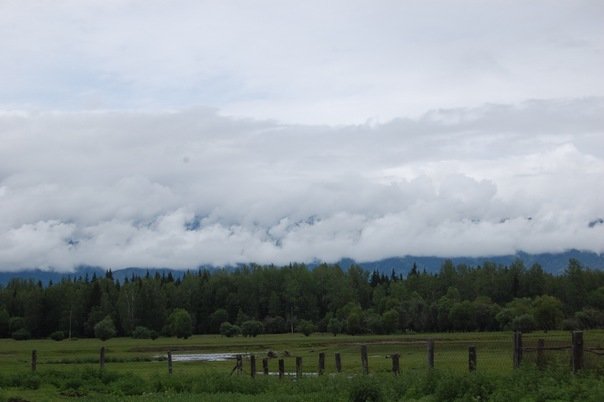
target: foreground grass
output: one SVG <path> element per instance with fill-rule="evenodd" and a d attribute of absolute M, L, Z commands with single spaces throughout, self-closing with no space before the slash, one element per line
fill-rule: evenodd
<path fill-rule="evenodd" d="M 413 400 L 433 401 L 446 400 L 486 400 L 501 401 L 524 400 L 604 400 L 604 371 L 589 370 L 578 376 L 570 375 L 568 365 L 568 351 L 552 352 L 552 364 L 547 372 L 539 372 L 528 367 L 522 370 L 512 370 L 512 334 L 504 332 L 491 333 L 456 333 L 384 336 L 337 336 L 317 334 L 307 337 L 297 334 L 265 335 L 254 338 L 226 338 L 218 336 L 195 336 L 186 340 L 163 338 L 155 340 L 114 339 L 104 342 L 94 339 L 85 339 L 57 342 L 48 340 L 16 341 L 7 339 L 0 341 L 0 400 L 61 401 L 74 399 L 96 401 L 117 400 L 146 401 L 335 401 L 356 400 L 350 397 L 368 391 L 366 396 L 377 395 L 384 401 Z M 168 376 L 165 356 L 168 350 L 178 353 L 254 353 L 258 356 L 257 365 L 261 372 L 261 359 L 271 350 L 285 358 L 286 371 L 294 371 L 295 356 L 303 356 L 305 372 L 316 372 L 318 352 L 326 352 L 326 376 L 298 379 L 257 376 L 256 380 L 249 377 L 249 361 L 244 362 L 244 375 L 229 376 L 235 362 L 174 362 L 174 375 Z M 559 332 L 525 334 L 525 345 L 534 344 L 538 338 L 546 338 L 546 345 L 569 343 L 569 333 Z M 478 373 L 467 373 L 467 347 L 474 344 L 478 352 Z M 360 344 L 368 344 L 370 376 L 361 376 L 359 349 Z M 426 370 L 426 339 L 435 339 L 435 370 Z M 394 378 L 390 372 L 391 361 L 385 356 L 400 352 L 402 376 Z M 604 345 L 604 331 L 591 331 L 585 335 L 586 346 Z M 103 371 L 99 371 L 98 358 L 101 345 L 106 348 L 107 364 Z M 343 373 L 335 375 L 334 352 L 342 353 Z M 32 349 L 38 350 L 38 367 L 35 374 L 29 368 Z M 272 372 L 277 371 L 277 359 L 271 359 L 269 366 Z"/>
<path fill-rule="evenodd" d="M 365 376 L 330 375 L 299 380 L 241 376 L 232 376 L 225 374 L 186 375 L 176 376 L 155 376 L 145 379 L 132 373 L 119 373 L 110 371 L 86 370 L 48 371 L 40 374 L 18 373 L 0 376 L 0 401 L 62 401 L 75 399 L 94 401 L 293 401 L 465 401 L 604 401 L 604 376 L 602 372 L 588 372 L 577 375 L 570 375 L 567 369 L 553 368 L 543 371 L 525 367 L 503 375 L 493 375 L 478 373 L 464 373 L 447 370 L 426 370 L 419 372 L 408 372 L 396 377 L 384 373 Z"/>

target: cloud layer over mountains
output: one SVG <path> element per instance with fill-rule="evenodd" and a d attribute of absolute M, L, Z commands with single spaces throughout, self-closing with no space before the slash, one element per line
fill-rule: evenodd
<path fill-rule="evenodd" d="M 240 262 L 277 263 L 319 260 L 335 261 L 345 256 L 364 261 L 405 254 L 451 256 L 501 255 L 521 250 L 529 252 L 560 251 L 573 248 L 604 252 L 604 131 L 604 98 L 591 97 L 566 100 L 529 101 L 514 105 L 486 104 L 481 107 L 435 110 L 413 119 L 398 119 L 382 124 L 329 126 L 293 124 L 221 116 L 213 109 L 197 108 L 171 112 L 1 112 L 0 124 L 0 270 L 43 267 L 67 270 L 80 263 L 113 267 L 138 266 L 195 267 L 200 264 L 231 264 Z"/>

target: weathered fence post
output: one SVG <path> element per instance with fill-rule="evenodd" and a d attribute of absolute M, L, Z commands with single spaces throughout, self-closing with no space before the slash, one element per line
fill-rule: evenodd
<path fill-rule="evenodd" d="M 432 340 L 428 340 L 427 343 L 427 364 L 429 369 L 435 368 L 434 367 L 434 341 Z"/>
<path fill-rule="evenodd" d="M 320 352 L 319 354 L 318 371 L 318 375 L 323 375 L 325 370 L 325 354 L 324 352 Z"/>
<path fill-rule="evenodd" d="M 236 355 L 236 370 L 237 374 L 241 374 L 243 369 L 243 364 L 242 355 Z"/>
<path fill-rule="evenodd" d="M 299 380 L 302 376 L 302 361 L 303 363 L 302 357 L 298 356 L 297 358 L 296 356 L 296 376 Z"/>
<path fill-rule="evenodd" d="M 269 371 L 268 358 L 264 358 L 262 359 L 263 373 L 265 375 L 269 375 Z"/>
<path fill-rule="evenodd" d="M 250 374 L 253 379 L 256 375 L 256 358 L 254 354 L 250 355 Z"/>
<path fill-rule="evenodd" d="M 33 349 L 35 350 L 32 350 L 31 361 L 31 369 L 34 373 L 36 371 L 37 365 L 37 350 Z"/>
<path fill-rule="evenodd" d="M 392 371 L 395 376 L 398 376 L 400 373 L 400 354 L 396 353 L 391 355 L 392 361 Z"/>
<path fill-rule="evenodd" d="M 171 375 L 173 373 L 173 369 L 172 352 L 170 351 L 169 350 L 167 355 L 168 359 L 168 373 Z"/>
<path fill-rule="evenodd" d="M 335 353 L 335 360 L 336 370 L 339 374 L 342 370 L 341 359 L 341 356 L 339 352 L 337 353 Z"/>
<path fill-rule="evenodd" d="M 515 331 L 513 337 L 514 341 L 513 362 L 513 367 L 515 368 L 519 368 L 521 364 L 522 360 L 522 332 L 518 331 Z"/>
<path fill-rule="evenodd" d="M 543 369 L 545 366 L 544 345 L 544 339 L 540 338 L 539 340 L 538 338 L 537 349 L 537 365 L 539 369 Z"/>
<path fill-rule="evenodd" d="M 472 372 L 476 370 L 476 347 L 473 345 L 468 347 L 468 357 L 469 371 Z"/>
<path fill-rule="evenodd" d="M 285 369 L 284 368 L 284 359 L 279 359 L 278 361 L 278 365 L 279 379 L 282 379 L 284 376 Z"/>
<path fill-rule="evenodd" d="M 583 331 L 572 331 L 572 367 L 573 373 L 576 373 L 583 368 Z"/>
<path fill-rule="evenodd" d="M 361 348 L 361 355 L 362 371 L 365 376 L 369 373 L 368 364 L 368 356 L 367 345 L 362 345 Z"/>
<path fill-rule="evenodd" d="M 100 369 L 104 369 L 105 363 L 105 348 L 103 345 L 100 350 L 100 357 L 99 359 Z"/>

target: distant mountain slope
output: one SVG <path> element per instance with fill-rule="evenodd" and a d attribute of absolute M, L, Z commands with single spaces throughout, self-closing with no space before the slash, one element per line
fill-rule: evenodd
<path fill-rule="evenodd" d="M 28 280 L 41 281 L 45 286 L 51 281 L 55 283 L 60 281 L 64 278 L 87 278 L 92 279 L 95 274 L 98 277 L 104 277 L 107 271 L 101 268 L 84 266 L 85 267 L 78 267 L 74 272 L 66 273 L 51 271 L 45 271 L 37 269 L 33 270 L 26 270 L 18 272 L 0 272 L 0 284 L 4 285 L 14 278 L 18 278 Z M 119 270 L 112 271 L 113 278 L 122 282 L 127 278 L 139 276 L 141 277 L 147 274 L 153 275 L 157 274 L 166 276 L 171 272 L 174 279 L 183 277 L 187 271 L 178 270 L 174 270 L 166 268 L 142 268 L 130 267 Z"/>
<path fill-rule="evenodd" d="M 546 272 L 557 274 L 562 273 L 568 265 L 568 261 L 573 258 L 581 262 L 584 267 L 604 270 L 604 254 L 574 250 L 561 253 L 530 254 L 521 252 L 514 255 L 487 257 L 461 257 L 449 258 L 455 264 L 464 264 L 474 267 L 482 264 L 486 261 L 508 266 L 518 259 L 522 260 L 527 268 L 536 263 L 540 264 Z M 438 272 L 443 262 L 448 258 L 440 257 L 422 257 L 406 256 L 389 258 L 370 262 L 356 262 L 350 259 L 343 259 L 339 263 L 344 269 L 348 269 L 352 264 L 357 264 L 369 271 L 376 271 L 389 275 L 393 270 L 397 275 L 401 274 L 406 275 L 416 263 L 418 269 L 430 272 Z M 14 278 L 29 279 L 47 285 L 50 281 L 57 282 L 66 277 L 79 277 L 92 279 L 94 275 L 101 277 L 105 276 L 106 271 L 99 267 L 81 266 L 71 273 L 64 273 L 52 271 L 46 271 L 38 269 L 15 272 L 0 272 L 0 285 L 4 285 Z M 167 268 L 144 268 L 130 267 L 112 271 L 113 278 L 122 282 L 126 278 L 134 276 L 145 276 L 147 272 L 151 275 L 167 275 L 171 273 L 174 279 L 181 278 L 187 271 L 175 270 Z M 312 267 L 318 265 L 318 263 L 307 264 Z M 209 266 L 204 268 L 213 269 Z"/>
<path fill-rule="evenodd" d="M 457 257 L 453 258 L 435 257 L 418 257 L 410 256 L 389 258 L 377 261 L 357 263 L 365 269 L 371 271 L 376 270 L 379 272 L 389 274 L 394 270 L 396 274 L 406 274 L 412 269 L 414 262 L 419 270 L 425 270 L 428 272 L 438 272 L 443 262 L 448 259 L 452 260 L 455 265 L 462 264 L 475 267 L 483 264 L 488 261 L 507 266 L 511 265 L 517 259 L 522 260 L 525 266 L 529 267 L 535 263 L 540 264 L 545 271 L 556 274 L 562 273 L 566 268 L 570 259 L 576 259 L 585 267 L 604 270 L 604 254 L 600 254 L 575 250 L 571 250 L 563 253 L 553 253 L 531 254 L 520 252 L 514 255 L 485 257 Z M 341 260 L 341 266 L 348 268 L 354 261 L 352 260 Z"/>

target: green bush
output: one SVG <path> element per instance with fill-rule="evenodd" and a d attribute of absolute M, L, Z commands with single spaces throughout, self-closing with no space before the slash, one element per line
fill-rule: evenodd
<path fill-rule="evenodd" d="M 297 331 L 302 333 L 306 336 L 308 336 L 313 333 L 316 329 L 315 325 L 310 321 L 306 320 L 300 320 L 297 325 L 296 327 Z"/>
<path fill-rule="evenodd" d="M 255 337 L 260 334 L 264 333 L 264 328 L 263 324 L 259 321 L 255 320 L 249 320 L 242 323 L 241 328 L 241 332 L 243 336 L 248 337 Z"/>
<path fill-rule="evenodd" d="M 94 333 L 96 337 L 104 341 L 111 338 L 115 336 L 116 330 L 113 321 L 108 314 L 104 319 L 97 323 L 94 327 Z"/>
<path fill-rule="evenodd" d="M 339 320 L 336 318 L 332 318 L 328 321 L 326 330 L 331 333 L 335 336 L 340 333 L 342 332 L 343 323 Z"/>
<path fill-rule="evenodd" d="M 353 382 L 349 392 L 349 402 L 381 402 L 384 398 L 382 389 L 378 381 L 374 379 L 366 377 L 361 377 L 356 379 Z"/>
<path fill-rule="evenodd" d="M 12 336 L 13 339 L 18 340 L 27 340 L 31 338 L 31 333 L 26 329 L 24 327 L 13 332 L 11 336 Z"/>
<path fill-rule="evenodd" d="M 223 322 L 220 326 L 220 334 L 227 337 L 232 337 L 237 336 L 241 334 L 241 330 L 239 326 L 231 324 L 230 322 Z"/>
<path fill-rule="evenodd" d="M 85 382 L 83 378 L 80 376 L 70 376 L 72 377 L 66 379 L 61 383 L 59 388 L 63 390 L 63 391 L 72 390 L 79 390 L 83 387 Z"/>
<path fill-rule="evenodd" d="M 157 331 L 148 328 L 143 326 L 137 326 L 131 334 L 132 338 L 137 339 L 151 339 L 153 340 L 157 339 L 159 335 Z"/>
<path fill-rule="evenodd" d="M 169 392 L 180 393 L 191 392 L 193 388 L 193 383 L 197 383 L 197 378 L 192 377 L 184 375 L 176 376 L 154 375 L 151 380 L 151 388 L 154 392 L 161 393 Z"/>
<path fill-rule="evenodd" d="M 24 376 L 23 379 L 22 383 L 22 387 L 35 390 L 40 388 L 41 383 L 41 379 L 38 375 L 31 373 Z"/>
<path fill-rule="evenodd" d="M 63 331 L 56 331 L 54 332 L 49 335 L 50 339 L 57 341 L 60 341 L 64 339 L 65 337 L 65 335 Z"/>
<path fill-rule="evenodd" d="M 192 330 L 193 326 L 191 317 L 187 310 L 180 308 L 176 308 L 170 315 L 168 319 L 168 324 L 170 335 L 185 339 L 189 338 L 192 334 Z"/>
<path fill-rule="evenodd" d="M 40 388 L 42 381 L 39 375 L 34 373 L 28 372 L 30 373 L 14 373 L 6 377 L 2 378 L 1 385 L 6 386 L 14 387 L 18 388 L 31 389 L 35 390 Z"/>
<path fill-rule="evenodd" d="M 576 330 L 581 329 L 581 324 L 578 319 L 574 318 L 568 318 L 563 320 L 562 323 L 562 329 L 565 330 Z"/>
<path fill-rule="evenodd" d="M 526 332 L 524 333 L 530 332 L 536 329 L 537 324 L 533 315 L 531 314 L 523 314 L 516 317 L 512 320 L 511 324 L 513 329 L 517 331 Z"/>
<path fill-rule="evenodd" d="M 144 379 L 139 376 L 132 373 L 128 373 L 116 381 L 115 385 L 122 395 L 141 395 L 148 390 L 148 384 Z"/>

